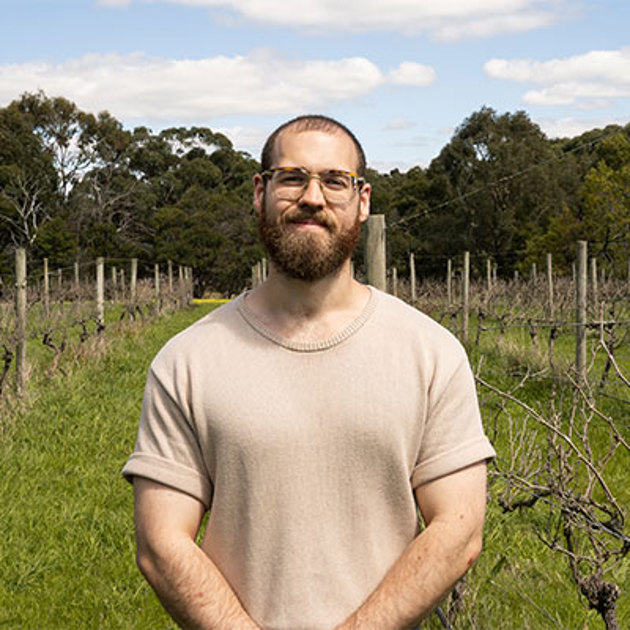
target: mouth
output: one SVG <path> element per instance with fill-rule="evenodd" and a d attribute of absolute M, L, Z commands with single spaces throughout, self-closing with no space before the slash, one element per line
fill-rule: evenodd
<path fill-rule="evenodd" d="M 299 225 L 307 225 L 323 227 L 328 227 L 322 222 L 311 218 L 309 219 L 297 219 L 292 221 L 291 223 Z"/>
<path fill-rule="evenodd" d="M 288 217 L 288 224 L 310 229 L 321 229 L 330 230 L 332 226 L 325 216 L 311 215 Z"/>

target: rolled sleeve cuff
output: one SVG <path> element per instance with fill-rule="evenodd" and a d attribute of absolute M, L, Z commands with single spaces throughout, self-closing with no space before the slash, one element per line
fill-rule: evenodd
<path fill-rule="evenodd" d="M 196 498 L 203 503 L 206 508 L 210 507 L 212 496 L 212 485 L 209 480 L 201 475 L 195 470 L 175 463 L 171 460 L 165 459 L 155 455 L 142 453 L 132 453 L 122 471 L 122 476 L 131 483 L 135 476 L 145 477 L 151 480 L 171 487 L 186 493 Z"/>
<path fill-rule="evenodd" d="M 414 489 L 423 484 L 461 469 L 479 462 L 493 458 L 496 454 L 487 437 L 480 437 L 476 440 L 466 442 L 449 451 L 440 453 L 416 466 L 412 472 L 411 481 Z"/>

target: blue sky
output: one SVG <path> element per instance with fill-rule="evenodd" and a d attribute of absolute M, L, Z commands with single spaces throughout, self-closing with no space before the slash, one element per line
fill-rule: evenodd
<path fill-rule="evenodd" d="M 144 124 L 155 131 L 172 126 L 207 126 L 230 137 L 236 148 L 257 156 L 266 135 L 281 122 L 299 113 L 323 113 L 336 117 L 353 129 L 364 145 L 371 166 L 381 171 L 429 164 L 465 118 L 485 105 L 504 113 L 525 110 L 549 137 L 570 136 L 611 123 L 630 123 L 630 3 L 626 0 L 361 0 L 294 0 L 290 3 L 267 0 L 1 0 L 2 34 L 0 41 L 0 107 L 27 91 L 44 90 L 49 96 L 64 95 L 88 112 L 107 110 L 129 128 Z"/>

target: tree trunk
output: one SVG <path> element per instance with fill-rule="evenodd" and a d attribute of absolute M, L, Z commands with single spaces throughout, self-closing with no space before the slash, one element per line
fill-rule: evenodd
<path fill-rule="evenodd" d="M 617 620 L 616 611 L 616 602 L 620 594 L 620 590 L 618 586 L 614 584 L 606 582 L 596 575 L 592 575 L 586 578 L 581 578 L 578 582 L 580 590 L 587 599 L 590 607 L 596 610 L 602 618 L 605 624 L 606 630 L 621 630 Z"/>

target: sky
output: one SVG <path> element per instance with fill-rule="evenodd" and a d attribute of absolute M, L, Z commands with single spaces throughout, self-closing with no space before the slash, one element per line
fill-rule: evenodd
<path fill-rule="evenodd" d="M 258 158 L 264 139 L 278 125 L 299 113 L 322 113 L 336 118 L 353 130 L 365 148 L 369 166 L 382 172 L 428 166 L 468 116 L 486 106 L 502 113 L 524 110 L 548 137 L 569 137 L 612 123 L 630 123 L 630 2 L 626 0 L 295 0 L 286 3 L 274 0 L 0 0 L 0 108 L 27 92 L 44 91 L 47 96 L 63 96 L 92 114 L 106 109 L 129 130 L 142 124 L 156 132 L 169 127 L 205 126 L 228 136 L 236 148 Z"/>

